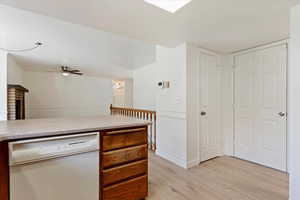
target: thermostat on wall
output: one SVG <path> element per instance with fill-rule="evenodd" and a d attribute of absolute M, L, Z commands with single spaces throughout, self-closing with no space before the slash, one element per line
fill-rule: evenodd
<path fill-rule="evenodd" d="M 159 88 L 165 89 L 166 88 L 170 88 L 170 82 L 168 81 L 162 81 L 158 83 Z"/>

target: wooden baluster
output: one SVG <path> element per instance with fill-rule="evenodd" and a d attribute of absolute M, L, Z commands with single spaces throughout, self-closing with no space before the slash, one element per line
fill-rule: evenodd
<path fill-rule="evenodd" d="M 156 112 L 154 115 L 154 148 L 153 146 L 155 152 L 156 150 Z"/>
<path fill-rule="evenodd" d="M 152 134 L 153 130 L 153 126 L 152 122 L 153 123 L 152 119 L 153 121 L 152 114 L 151 112 L 150 115 L 150 119 L 151 123 L 149 133 L 151 134 L 149 134 L 150 140 L 150 148 L 153 152 L 153 138 Z"/>
<path fill-rule="evenodd" d="M 110 114 L 113 115 L 119 115 L 123 116 L 130 117 L 143 120 L 147 120 L 151 122 L 151 125 L 149 125 L 148 133 L 149 141 L 149 147 L 152 151 L 156 151 L 156 143 L 157 135 L 156 131 L 157 125 L 156 126 L 157 120 L 157 116 L 155 111 L 151 111 L 135 109 L 131 108 L 115 107 L 114 108 L 112 104 L 110 106 Z"/>

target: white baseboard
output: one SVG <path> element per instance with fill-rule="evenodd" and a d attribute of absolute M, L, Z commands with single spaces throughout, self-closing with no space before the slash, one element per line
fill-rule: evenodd
<path fill-rule="evenodd" d="M 189 169 L 193 167 L 198 166 L 200 164 L 200 160 L 196 159 L 197 160 L 188 161 L 187 164 L 187 168 Z"/>
<path fill-rule="evenodd" d="M 190 161 L 186 161 L 182 159 L 168 153 L 159 151 L 156 151 L 156 155 L 165 159 L 175 164 L 180 167 L 184 168 L 185 169 L 189 169 L 198 165 L 199 165 L 200 161 L 198 159 Z"/>
<path fill-rule="evenodd" d="M 183 167 L 181 168 L 187 169 L 188 167 L 187 161 L 184 160 L 168 153 L 159 151 L 158 149 L 155 154 L 158 156 L 159 156 L 177 165 L 178 166 Z"/>

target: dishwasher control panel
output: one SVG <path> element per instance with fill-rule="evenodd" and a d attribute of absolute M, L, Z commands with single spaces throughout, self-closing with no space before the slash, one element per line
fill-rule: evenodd
<path fill-rule="evenodd" d="M 24 140 L 9 143 L 9 160 L 11 166 L 51 159 L 60 157 L 67 156 L 74 154 L 84 153 L 99 150 L 99 132 L 93 133 L 80 134 L 64 136 L 43 138 L 42 139 Z"/>

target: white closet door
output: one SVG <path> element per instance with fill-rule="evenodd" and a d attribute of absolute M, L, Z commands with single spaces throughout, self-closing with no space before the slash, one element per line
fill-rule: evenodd
<path fill-rule="evenodd" d="M 217 57 L 215 56 L 200 54 L 199 60 L 200 70 L 200 94 L 200 111 L 199 109 L 200 118 L 199 116 L 200 122 L 200 162 L 219 156 L 220 154 L 221 145 L 220 114 L 220 69 L 217 65 Z"/>
<path fill-rule="evenodd" d="M 235 84 L 235 156 L 244 159 L 268 166 L 279 170 L 286 171 L 286 120 L 286 79 L 287 57 L 287 47 L 283 45 L 241 55 L 236 57 Z"/>

